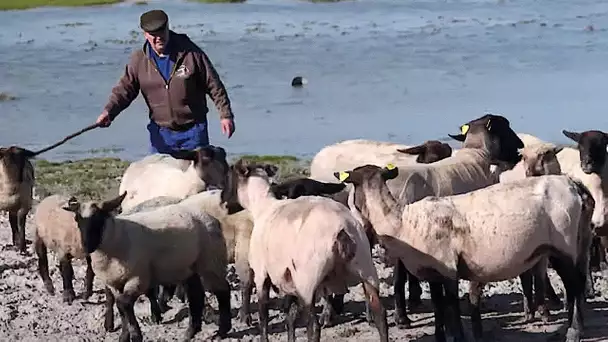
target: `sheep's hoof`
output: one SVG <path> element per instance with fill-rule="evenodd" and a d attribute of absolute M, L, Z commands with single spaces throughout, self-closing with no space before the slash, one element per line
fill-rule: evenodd
<path fill-rule="evenodd" d="M 407 315 L 401 314 L 396 314 L 395 317 L 395 323 L 399 329 L 409 329 L 411 326 L 411 322 Z"/>
<path fill-rule="evenodd" d="M 54 295 L 55 294 L 55 290 L 52 282 L 50 281 L 46 282 L 44 282 L 44 285 L 46 290 L 50 295 Z"/>
<path fill-rule="evenodd" d="M 194 337 L 197 333 L 201 331 L 201 327 L 200 326 L 198 327 L 189 326 L 184 337 L 185 342 L 186 341 L 189 341 L 194 338 Z"/>
<path fill-rule="evenodd" d="M 566 342 L 580 342 L 581 338 L 580 337 L 580 333 L 578 330 L 573 328 L 569 328 L 567 331 L 566 336 Z"/>
<path fill-rule="evenodd" d="M 251 315 L 246 313 L 244 313 L 241 311 L 239 311 L 237 318 L 240 322 L 247 325 L 247 326 L 251 326 L 253 325 Z"/>
<path fill-rule="evenodd" d="M 63 298 L 63 302 L 70 304 L 73 302 L 76 296 L 73 290 L 64 290 L 62 293 Z"/>

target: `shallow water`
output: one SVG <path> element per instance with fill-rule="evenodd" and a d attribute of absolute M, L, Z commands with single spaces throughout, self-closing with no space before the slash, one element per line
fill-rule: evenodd
<path fill-rule="evenodd" d="M 297 0 L 250 0 L 243 4 L 203 4 L 172 1 L 151 1 L 146 7 L 129 3 L 95 8 L 48 8 L 23 11 L 0 12 L 0 90 L 19 97 L 14 101 L 0 102 L 0 145 L 17 144 L 31 148 L 39 148 L 93 122 L 108 98 L 109 91 L 123 71 L 130 51 L 142 45 L 143 37 L 137 31 L 139 14 L 152 7 L 163 7 L 170 16 L 173 30 L 188 33 L 208 54 L 219 71 L 231 97 L 236 118 L 237 131 L 230 141 L 220 134 L 217 112 L 210 101 L 211 142 L 225 147 L 230 153 L 287 154 L 310 157 L 325 145 L 344 139 L 363 138 L 411 143 L 437 138 L 447 138 L 460 124 L 490 111 L 508 116 L 516 131 L 530 133 L 554 142 L 567 142 L 560 130 L 608 129 L 605 111 L 608 46 L 608 3 L 596 0 L 566 1 L 433 1 L 365 0 L 317 5 Z M 141 96 L 108 128 L 88 133 L 43 156 L 50 159 L 79 158 L 90 155 L 107 155 L 133 159 L 147 154 L 147 110 Z M 310 83 L 300 90 L 289 85 L 294 75 L 304 75 Z"/>

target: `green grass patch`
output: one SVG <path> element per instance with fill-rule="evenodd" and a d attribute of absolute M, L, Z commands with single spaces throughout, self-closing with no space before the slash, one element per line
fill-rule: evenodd
<path fill-rule="evenodd" d="M 0 10 L 17 10 L 48 6 L 59 7 L 93 6 L 98 5 L 105 5 L 118 3 L 123 1 L 121 0 L 0 0 Z"/>
<path fill-rule="evenodd" d="M 106 199 L 117 195 L 122 175 L 131 162 L 117 158 L 99 157 L 92 157 L 83 159 L 58 162 L 52 162 L 42 159 L 33 160 L 35 169 L 36 181 L 36 193 L 41 199 L 53 194 L 73 195 L 83 200 L 92 199 Z M 233 163 L 239 158 L 260 163 L 270 163 L 279 166 L 279 179 L 283 180 L 302 177 L 309 175 L 309 161 L 299 159 L 293 156 L 257 155 L 245 155 L 231 158 L 229 162 Z"/>

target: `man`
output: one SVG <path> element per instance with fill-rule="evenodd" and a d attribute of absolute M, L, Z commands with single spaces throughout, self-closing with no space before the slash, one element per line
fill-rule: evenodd
<path fill-rule="evenodd" d="M 219 112 L 222 133 L 230 138 L 235 131 L 234 118 L 227 92 L 212 63 L 204 52 L 184 34 L 178 34 L 168 28 L 168 15 L 163 10 L 152 10 L 140 15 L 140 25 L 146 39 L 142 49 L 138 49 L 132 53 L 123 75 L 113 88 L 108 102 L 97 121 L 102 127 L 108 127 L 118 114 L 128 107 L 141 91 L 148 107 L 150 121 L 147 127 L 149 132 L 151 153 L 161 153 L 170 154 L 179 150 L 192 150 L 198 147 L 209 145 L 206 94 L 210 96 Z"/>

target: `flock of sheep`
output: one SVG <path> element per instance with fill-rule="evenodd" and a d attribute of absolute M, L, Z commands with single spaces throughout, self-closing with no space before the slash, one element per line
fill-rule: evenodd
<path fill-rule="evenodd" d="M 104 328 L 110 332 L 114 326 L 114 303 L 122 321 L 121 341 L 143 341 L 133 303 L 144 293 L 149 300 L 153 322 L 160 322 L 172 296 L 181 295 L 188 304 L 190 318 L 185 338 L 192 339 L 201 329 L 206 310 L 215 310 L 205 303 L 205 289 L 217 298 L 219 315 L 217 337 L 226 337 L 232 329 L 230 286 L 226 278 L 228 264 L 233 262 L 241 285 L 242 302 L 237 319 L 252 326 L 250 307 L 253 286 L 257 290 L 261 341 L 268 341 L 268 308 L 270 289 L 283 296 L 288 340 L 295 341 L 296 320 L 300 311 L 306 315 L 308 340 L 320 341 L 321 328 L 342 313 L 344 297 L 349 287 L 361 284 L 366 296 L 366 319 L 377 328 L 380 341 L 389 341 L 387 319 L 371 250 L 376 243 L 386 250 L 385 262 L 394 265 L 395 323 L 402 328 L 409 328 L 404 288 L 407 279 L 410 305 L 420 304 L 420 280 L 429 282 L 435 317 L 435 341 L 464 341 L 458 294 L 459 279 L 469 280 L 472 329 L 475 340 L 482 340 L 480 302 L 483 284 L 521 277 L 525 317 L 532 321 L 537 311 L 545 322 L 550 317 L 545 300 L 561 302 L 546 275 L 549 265 L 557 272 L 565 287 L 568 324 L 565 341 L 581 341 L 585 299 L 594 294 L 590 270 L 592 255 L 605 262 L 608 211 L 607 134 L 600 131 L 562 132 L 577 143 L 576 147 L 556 146 L 527 134 L 515 134 L 505 116 L 488 114 L 462 125 L 460 134 L 449 136 L 463 144 L 459 150 L 433 139 L 415 147 L 367 140 L 349 140 L 325 147 L 311 161 L 311 176 L 277 183 L 277 166 L 240 160 L 229 166 L 224 148 L 211 146 L 174 155 L 153 154 L 131 164 L 124 173 L 116 198 L 85 202 L 64 193 L 46 197 L 36 206 L 34 243 L 40 277 L 49 295 L 56 293 L 48 269 L 47 249 L 57 254 L 63 282 L 62 297 L 67 304 L 74 300 L 72 258 L 87 260 L 84 299 L 92 295 L 95 275 L 104 282 L 106 300 Z M 36 153 L 15 146 L 0 149 L 0 207 L 8 212 L 15 247 L 26 254 L 25 219 L 31 208 L 35 176 L 30 160 Z M 323 307 L 319 318 L 313 308 L 319 299 Z"/>

